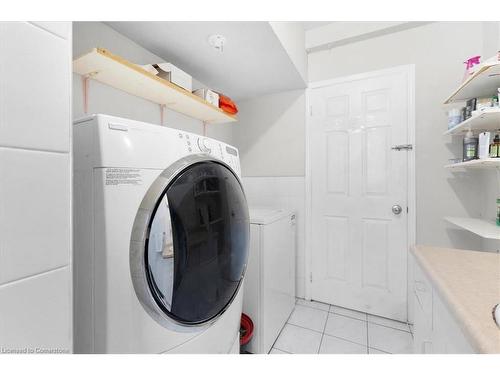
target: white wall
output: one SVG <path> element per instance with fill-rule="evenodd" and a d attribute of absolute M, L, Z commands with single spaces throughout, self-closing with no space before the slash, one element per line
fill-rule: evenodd
<path fill-rule="evenodd" d="M 292 90 L 263 96 L 238 103 L 239 107 L 239 121 L 233 125 L 233 144 L 239 148 L 243 176 L 304 176 L 305 161 L 304 157 L 305 149 L 305 90 Z"/>
<path fill-rule="evenodd" d="M 73 55 L 77 57 L 86 53 L 96 47 L 106 48 L 115 54 L 137 64 L 144 64 L 165 61 L 160 57 L 155 55 L 101 22 L 73 22 Z M 93 80 L 89 80 L 89 97 L 88 113 L 103 113 L 151 123 L 160 124 L 160 114 L 159 105 L 126 93 Z M 165 125 L 199 134 L 203 132 L 201 121 L 193 119 L 168 109 L 165 115 Z M 84 117 L 83 102 L 82 77 L 73 73 L 73 119 Z M 231 143 L 232 124 L 217 124 L 215 125 L 207 125 L 207 136 Z M 201 87 L 202 83 L 194 82 L 194 86 Z"/>
<path fill-rule="evenodd" d="M 454 216 L 477 216 L 481 215 L 480 191 L 474 175 L 469 173 L 459 174 L 446 171 L 443 167 L 447 160 L 461 155 L 461 138 L 447 139 L 442 134 L 446 127 L 446 115 L 441 103 L 460 82 L 462 77 L 464 68 L 462 63 L 467 57 L 483 53 L 483 42 L 488 36 L 484 31 L 484 24 L 477 22 L 440 22 L 315 53 L 309 54 L 309 81 L 317 81 L 406 64 L 416 64 L 416 149 L 417 205 L 417 243 L 476 249 L 481 247 L 479 238 L 444 223 L 442 217 L 447 215 Z"/>
<path fill-rule="evenodd" d="M 71 22 L 56 23 L 52 22 L 30 23 L 18 22 L 0 23 L 0 241 L 0 354 L 13 349 L 28 352 L 43 350 L 72 351 L 71 195 Z"/>
<path fill-rule="evenodd" d="M 283 47 L 305 83 L 307 82 L 307 54 L 305 49 L 306 45 L 305 36 L 305 32 L 303 26 L 300 22 L 269 22 L 269 24 L 280 41 Z"/>

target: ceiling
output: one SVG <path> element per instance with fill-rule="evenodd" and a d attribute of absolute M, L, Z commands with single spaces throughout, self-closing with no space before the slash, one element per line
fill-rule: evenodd
<path fill-rule="evenodd" d="M 268 22 L 107 22 L 108 25 L 117 31 L 163 59 L 174 64 L 191 75 L 198 81 L 217 91 L 221 92 L 236 100 L 242 100 L 270 93 L 302 88 L 306 85 Z M 223 53 L 216 50 L 208 44 L 208 37 L 213 34 L 223 34 L 227 40 Z"/>
<path fill-rule="evenodd" d="M 305 31 L 306 31 L 319 27 L 324 26 L 328 24 L 333 23 L 333 21 L 301 21 L 301 25 L 302 24 Z"/>

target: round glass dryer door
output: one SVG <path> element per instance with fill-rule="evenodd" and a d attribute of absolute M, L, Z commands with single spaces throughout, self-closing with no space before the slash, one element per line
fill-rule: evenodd
<path fill-rule="evenodd" d="M 158 198 L 148 224 L 144 249 L 144 262 L 147 284 L 151 295 L 162 312 L 172 319 L 184 325 L 198 325 L 209 321 L 218 316 L 229 306 L 236 294 L 242 281 L 247 262 L 249 237 L 249 217 L 246 199 L 239 180 L 227 166 L 214 160 L 193 163 L 171 179 Z"/>

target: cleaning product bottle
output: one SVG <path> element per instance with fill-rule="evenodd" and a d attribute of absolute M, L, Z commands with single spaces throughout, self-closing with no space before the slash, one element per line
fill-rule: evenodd
<path fill-rule="evenodd" d="M 469 129 L 464 139 L 463 144 L 463 161 L 469 161 L 477 158 L 478 152 L 478 138 L 474 137 L 473 132 Z"/>
<path fill-rule="evenodd" d="M 500 135 L 498 134 L 496 134 L 492 142 L 489 147 L 489 157 L 492 158 L 499 158 L 500 156 Z"/>
<path fill-rule="evenodd" d="M 500 198 L 497 198 L 496 202 L 497 204 L 497 213 L 496 222 L 497 226 L 500 226 Z"/>

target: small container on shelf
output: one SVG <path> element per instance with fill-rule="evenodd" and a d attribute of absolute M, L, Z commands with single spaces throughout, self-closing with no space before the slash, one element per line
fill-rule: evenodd
<path fill-rule="evenodd" d="M 202 88 L 193 91 L 193 94 L 197 96 L 202 98 L 211 104 L 216 107 L 219 107 L 219 94 L 209 89 Z"/>
<path fill-rule="evenodd" d="M 473 132 L 469 129 L 463 141 L 463 161 L 468 161 L 472 160 L 477 159 L 478 155 L 478 138 L 473 136 Z"/>
<path fill-rule="evenodd" d="M 462 120 L 462 114 L 461 109 L 457 108 L 454 108 L 448 111 L 448 129 L 451 129 L 458 125 Z"/>
<path fill-rule="evenodd" d="M 192 76 L 170 63 L 159 63 L 157 64 L 153 64 L 153 66 L 158 72 L 158 77 L 162 78 L 190 92 L 192 91 Z"/>
<path fill-rule="evenodd" d="M 481 132 L 479 135 L 479 145 L 478 158 L 481 159 L 485 159 L 489 157 L 489 152 L 491 140 L 493 139 L 493 133 L 489 132 Z"/>
<path fill-rule="evenodd" d="M 464 120 L 468 119 L 468 118 L 472 117 L 473 112 L 476 111 L 476 107 L 477 99 L 475 98 L 473 98 L 466 101 L 466 105 L 465 109 Z"/>
<path fill-rule="evenodd" d="M 500 198 L 497 198 L 496 202 L 497 206 L 497 211 L 496 222 L 497 226 L 500 226 Z"/>
<path fill-rule="evenodd" d="M 498 134 L 496 134 L 492 142 L 489 147 L 489 157 L 492 158 L 500 158 L 500 135 Z"/>

